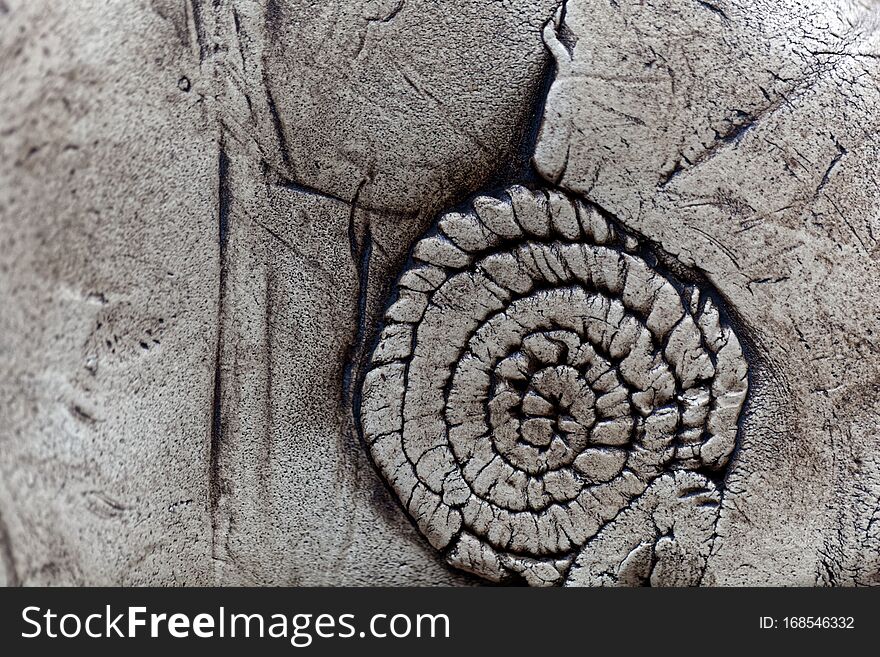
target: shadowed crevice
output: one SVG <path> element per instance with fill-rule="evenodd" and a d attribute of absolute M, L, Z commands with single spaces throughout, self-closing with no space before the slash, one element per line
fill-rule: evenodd
<path fill-rule="evenodd" d="M 22 585 L 18 572 L 13 550 L 12 549 L 9 532 L 2 514 L 0 514 L 0 562 L 2 562 L 7 577 L 6 586 L 11 587 L 17 587 Z"/>
<path fill-rule="evenodd" d="M 215 349 L 210 434 L 209 463 L 208 479 L 210 512 L 212 527 L 212 556 L 216 558 L 216 537 L 219 508 L 224 489 L 221 470 L 222 453 L 224 448 L 224 418 L 222 404 L 223 391 L 222 362 L 224 331 L 224 320 L 226 309 L 228 260 L 227 249 L 229 234 L 229 224 L 231 197 L 229 178 L 229 161 L 225 146 L 225 140 L 221 137 L 218 159 L 218 218 L 217 237 L 219 245 L 218 325 Z"/>

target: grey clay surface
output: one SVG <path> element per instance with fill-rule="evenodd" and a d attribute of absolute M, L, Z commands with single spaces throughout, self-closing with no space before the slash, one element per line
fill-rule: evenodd
<path fill-rule="evenodd" d="M 880 234 L 880 3 L 874 0 L 390 0 L 311 2 L 300 0 L 128 0 L 124 2 L 0 0 L 0 583 L 21 584 L 475 585 L 495 581 L 541 585 L 868 585 L 880 582 L 880 294 L 877 238 Z"/>

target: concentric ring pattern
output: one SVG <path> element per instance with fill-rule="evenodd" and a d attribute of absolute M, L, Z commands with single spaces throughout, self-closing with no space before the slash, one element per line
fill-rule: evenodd
<path fill-rule="evenodd" d="M 377 466 L 425 537 L 455 566 L 498 582 L 514 572 L 537 584 L 559 584 L 577 553 L 663 473 L 679 470 L 717 471 L 725 466 L 736 443 L 738 420 L 747 392 L 747 370 L 739 340 L 714 303 L 696 287 L 683 285 L 656 266 L 635 238 L 624 234 L 590 205 L 555 190 L 533 190 L 514 185 L 498 197 L 477 197 L 470 211 L 445 214 L 430 234 L 417 243 L 400 280 L 362 386 L 361 414 L 363 432 Z"/>

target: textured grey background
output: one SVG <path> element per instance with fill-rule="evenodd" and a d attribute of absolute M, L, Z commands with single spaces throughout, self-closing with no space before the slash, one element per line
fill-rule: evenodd
<path fill-rule="evenodd" d="M 475 193 L 526 177 L 533 148 L 538 175 L 584 196 L 706 278 L 727 301 L 752 340 L 753 386 L 705 584 L 873 584 L 880 578 L 880 445 L 878 441 L 878 282 L 880 77 L 880 6 L 872 0 L 717 0 L 568 0 L 558 40 L 546 47 L 541 34 L 558 0 L 375 0 L 367 2 L 118 0 L 114 2 L 1 0 L 0 17 L 0 581 L 17 584 L 477 584 L 477 580 L 448 569 L 413 527 L 374 470 L 354 430 L 349 397 L 389 289 L 412 243 L 439 213 Z"/>

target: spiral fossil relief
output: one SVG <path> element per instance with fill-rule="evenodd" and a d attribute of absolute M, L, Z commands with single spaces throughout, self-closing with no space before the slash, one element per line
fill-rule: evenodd
<path fill-rule="evenodd" d="M 377 467 L 426 538 L 455 566 L 497 582 L 516 576 L 531 584 L 697 583 L 711 547 L 722 496 L 718 484 L 736 444 L 739 417 L 747 392 L 747 367 L 739 340 L 713 300 L 698 287 L 673 279 L 635 237 L 625 233 L 589 204 L 558 191 L 512 186 L 499 197 L 477 196 L 470 211 L 445 214 L 434 229 L 417 244 L 399 282 L 362 386 L 361 416 L 363 432 Z M 673 581 L 664 577 L 664 560 L 674 559 Z"/>

